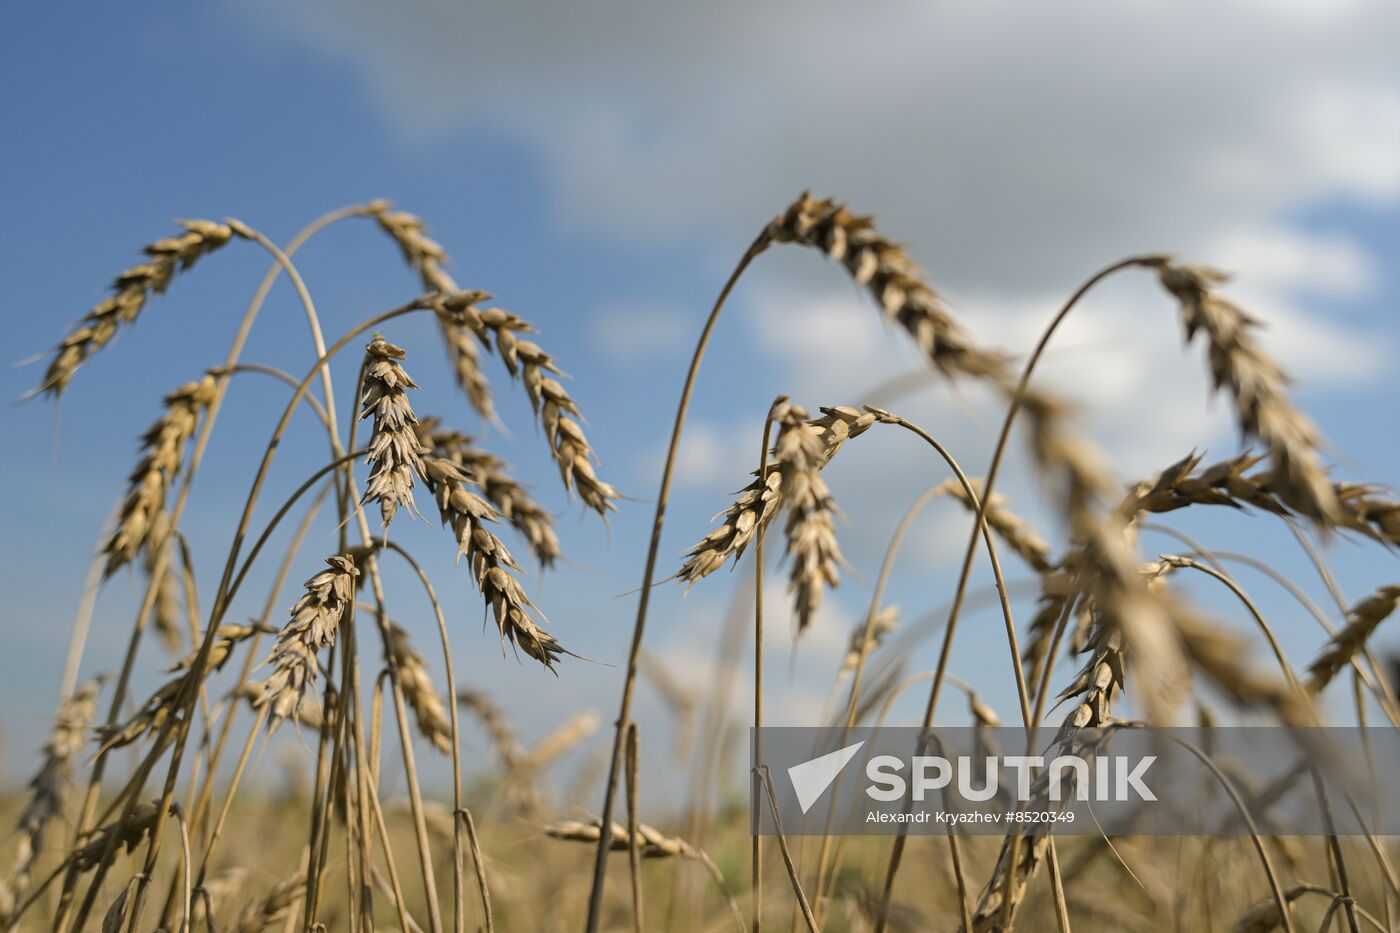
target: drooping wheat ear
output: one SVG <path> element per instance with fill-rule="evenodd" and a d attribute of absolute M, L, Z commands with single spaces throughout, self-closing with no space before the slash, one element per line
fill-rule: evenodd
<path fill-rule="evenodd" d="M 78 369 L 93 355 L 105 347 L 120 328 L 135 321 L 151 294 L 163 293 L 178 272 L 189 269 L 200 258 L 224 245 L 236 234 L 229 225 L 205 220 L 179 221 L 184 233 L 151 243 L 143 249 L 149 260 L 119 273 L 112 286 L 113 294 L 91 309 L 76 328 L 69 333 L 59 345 L 42 381 L 35 391 L 58 396 L 66 389 Z"/>
<path fill-rule="evenodd" d="M 250 869 L 244 866 L 230 866 L 209 877 L 202 885 L 202 900 L 206 908 L 205 918 L 221 913 L 223 908 L 232 904 L 241 902 L 234 899 L 241 895 L 250 875 Z"/>
<path fill-rule="evenodd" d="M 400 682 L 408 704 L 413 711 L 419 731 L 432 745 L 444 754 L 451 754 L 451 727 L 443 700 L 431 681 L 424 658 L 412 646 L 407 632 L 400 625 L 390 622 L 385 654 L 391 656 L 398 670 Z"/>
<path fill-rule="evenodd" d="M 425 289 L 447 296 L 461 291 L 455 280 L 443 267 L 450 259 L 441 245 L 426 235 L 424 222 L 413 214 L 391 211 L 385 203 L 374 214 L 382 228 L 399 246 L 406 261 L 419 275 Z M 439 317 L 439 325 L 458 382 L 479 414 L 488 421 L 495 413 L 490 385 L 481 369 L 476 334 L 463 324 Z"/>
<path fill-rule="evenodd" d="M 647 824 L 639 823 L 637 829 L 641 854 L 645 858 L 666 858 L 670 857 L 699 858 L 699 851 L 680 837 L 668 837 Z M 545 835 L 558 840 L 591 843 L 598 843 L 600 835 L 600 826 L 598 822 L 560 821 L 544 828 Z M 630 835 L 626 827 L 614 822 L 611 826 L 609 848 L 614 851 L 625 851 L 629 849 Z"/>
<path fill-rule="evenodd" d="M 172 559 L 167 562 L 156 585 L 156 595 L 152 610 L 152 623 L 164 647 L 169 651 L 177 651 L 185 635 L 180 625 L 179 587 Z M 168 511 L 162 509 L 156 513 L 142 551 L 144 567 L 148 577 L 156 573 L 160 563 L 158 557 L 171 530 L 171 517 Z"/>
<path fill-rule="evenodd" d="M 872 218 L 854 214 L 832 199 L 815 199 L 806 192 L 768 226 L 768 236 L 772 241 L 797 243 L 818 249 L 833 260 L 842 263 L 857 283 L 866 287 L 887 318 L 898 323 L 941 371 L 949 375 L 966 375 L 980 379 L 988 378 L 1004 383 L 1009 381 L 1008 358 L 1002 354 L 980 348 L 953 318 L 940 297 L 926 283 L 922 272 L 902 246 L 875 231 Z"/>
<path fill-rule="evenodd" d="M 645 823 L 638 823 L 636 832 L 639 854 L 643 859 L 680 858 L 699 862 L 709 874 L 727 903 L 730 914 L 739 930 L 748 929 L 723 873 L 706 852 L 678 837 L 667 836 Z M 596 820 L 592 822 L 564 821 L 545 827 L 545 834 L 557 840 L 586 843 L 596 845 L 600 842 L 601 835 L 600 822 Z M 607 844 L 609 851 L 631 851 L 631 834 L 626 827 L 612 821 Z"/>
<path fill-rule="evenodd" d="M 465 476 L 524 538 L 542 567 L 550 568 L 562 553 L 552 515 L 534 500 L 527 490 L 510 476 L 507 464 L 490 453 L 474 445 L 471 437 L 459 432 L 440 428 L 438 418 L 420 418 L 419 439 L 434 455 L 451 461 L 460 467 Z"/>
<path fill-rule="evenodd" d="M 378 502 L 383 524 L 386 529 L 401 504 L 417 514 L 412 493 L 415 477 L 423 477 L 423 464 L 415 427 L 417 423 L 406 390 L 418 387 L 399 362 L 407 356 L 404 350 L 377 336 L 366 348 L 360 418 L 373 417 L 373 430 L 366 459 L 372 464 L 362 503 Z"/>
<path fill-rule="evenodd" d="M 1255 904 L 1239 917 L 1231 928 L 1231 933 L 1270 933 L 1280 927 L 1283 921 L 1278 901 L 1272 896 Z M 1309 884 L 1299 884 L 1286 889 L 1283 893 L 1285 903 L 1290 904 L 1306 893 L 1333 893 Z"/>
<path fill-rule="evenodd" d="M 1136 498 L 1133 508 L 1140 512 L 1166 513 L 1194 505 L 1219 505 L 1237 508 L 1250 507 L 1279 516 L 1289 516 L 1296 513 L 1271 484 L 1271 470 L 1250 471 L 1262 461 L 1263 457 L 1247 453 L 1200 468 L 1201 455 L 1193 453 L 1167 468 L 1152 481 L 1137 484 L 1130 495 Z M 1337 508 L 1335 520 L 1338 527 L 1355 531 L 1391 547 L 1400 546 L 1400 503 L 1383 497 L 1379 487 L 1367 484 L 1337 483 L 1332 486 Z"/>
<path fill-rule="evenodd" d="M 597 458 L 580 425 L 582 416 L 576 403 L 555 376 L 562 374 L 552 357 L 535 343 L 517 335 L 535 332 L 531 324 L 500 308 L 477 309 L 476 304 L 491 297 L 480 292 L 459 292 L 435 299 L 439 314 L 464 324 L 488 347 L 493 346 L 511 375 L 519 378 L 538 418 L 567 491 L 578 496 L 586 506 L 602 516 L 615 508 L 616 490 L 596 475 Z"/>
<path fill-rule="evenodd" d="M 1314 693 L 1320 692 L 1363 649 L 1382 621 L 1391 615 L 1400 603 L 1400 585 L 1386 585 L 1354 605 L 1347 613 L 1347 624 L 1335 633 L 1309 668 L 1308 689 Z"/>
<path fill-rule="evenodd" d="M 575 714 L 543 738 L 528 751 L 522 764 L 523 768 L 530 772 L 537 773 L 592 735 L 599 723 L 599 716 L 594 710 L 586 710 Z"/>
<path fill-rule="evenodd" d="M 172 713 L 177 711 L 178 701 L 186 684 L 185 674 L 196 660 L 200 652 L 196 649 L 180 659 L 165 672 L 182 674 L 169 680 L 156 690 L 125 723 L 99 727 L 98 734 L 102 742 L 99 751 L 104 752 L 128 745 L 161 728 Z M 237 625 L 223 625 L 218 628 L 211 646 L 205 670 L 207 675 L 221 670 L 237 644 L 260 630 L 257 626 Z"/>
<path fill-rule="evenodd" d="M 862 658 L 871 656 L 898 627 L 899 606 L 891 605 L 882 608 L 876 614 L 870 629 L 869 638 L 866 637 L 866 618 L 860 618 L 850 632 L 847 648 L 842 657 L 831 693 L 833 696 L 843 688 Z"/>
<path fill-rule="evenodd" d="M 527 597 L 514 574 L 521 571 L 501 540 L 485 526 L 498 520 L 498 514 L 492 506 L 467 488 L 466 478 L 459 467 L 450 460 L 426 456 L 423 460 L 426 482 L 438 505 L 443 523 L 451 528 L 458 542 L 458 555 L 467 559 L 474 579 L 486 603 L 491 609 L 501 636 L 503 653 L 507 641 L 551 670 L 564 650 L 532 617 L 539 612 Z"/>
<path fill-rule="evenodd" d="M 182 465 L 185 449 L 197 426 L 201 415 L 215 398 L 216 384 L 213 375 L 205 375 L 201 380 L 184 385 L 165 397 L 163 413 L 141 438 L 142 455 L 130 476 L 116 527 L 102 549 L 107 558 L 104 575 L 108 577 L 132 561 L 145 549 L 155 551 L 162 542 L 152 532 L 161 532 L 169 489 Z"/>
<path fill-rule="evenodd" d="M 157 804 L 142 802 L 134 805 L 129 819 L 94 829 L 84 844 L 75 850 L 70 856 L 77 871 L 86 872 L 96 867 L 102 859 L 109 843 L 109 838 L 116 834 L 115 845 L 129 852 L 145 840 L 158 816 L 159 808 Z"/>
<path fill-rule="evenodd" d="M 291 619 L 279 634 L 276 646 L 266 662 L 274 669 L 265 680 L 265 689 L 259 705 L 269 710 L 274 722 L 297 716 L 305 697 L 308 686 L 314 684 L 317 671 L 317 652 L 334 644 L 340 623 L 352 603 L 359 570 L 350 556 L 336 555 L 327 559 L 328 568 L 305 582 L 305 593 L 291 609 Z"/>
<path fill-rule="evenodd" d="M 1041 574 L 1051 571 L 1050 545 L 1025 521 L 1010 510 L 1006 498 L 1000 494 L 994 493 L 984 506 L 984 517 L 989 528 L 998 535 L 1009 548 L 1036 571 Z M 975 515 L 976 508 L 962 484 L 953 477 L 937 486 L 939 493 L 953 498 Z M 982 491 L 982 481 L 974 479 L 970 483 L 980 498 Z"/>
<path fill-rule="evenodd" d="M 462 688 L 457 695 L 458 704 L 472 713 L 483 727 L 501 763 L 501 780 L 498 786 L 502 805 L 512 812 L 529 818 L 541 810 L 542 795 L 536 782 L 537 772 L 527 765 L 529 754 L 519 740 L 505 713 L 482 692 Z"/>
<path fill-rule="evenodd" d="M 639 668 L 642 674 L 655 689 L 671 714 L 673 723 L 672 740 L 672 753 L 679 757 L 687 753 L 694 739 L 697 714 L 701 704 L 698 692 L 683 684 L 669 665 L 651 653 L 644 651 L 639 658 Z"/>
<path fill-rule="evenodd" d="M 1130 516 L 1104 508 L 1109 487 L 1105 471 L 1095 450 L 1067 429 L 1068 410 L 1051 396 L 1031 391 L 1018 398 L 1028 421 L 1032 452 L 1037 465 L 1057 486 L 1073 544 L 1056 572 L 1043 574 L 1043 616 L 1057 618 L 1070 601 L 1082 600 L 1094 614 L 1085 636 L 1089 659 L 1062 698 L 1075 700 L 1058 740 L 1070 743 L 1077 728 L 1112 723 L 1111 705 L 1125 683 L 1127 665 L 1136 663 L 1137 683 L 1151 719 L 1167 721 L 1186 681 L 1186 662 L 1178 634 L 1178 620 L 1186 615 L 1177 602 L 1164 596 L 1136 566 Z M 1005 916 L 1012 915 L 1024 897 L 1030 881 L 1049 851 L 1050 836 L 1035 830 L 1026 838 L 1005 841 L 993 873 L 981 892 L 971 921 L 975 932 L 999 929 Z"/>
<path fill-rule="evenodd" d="M 1028 685 L 1039 685 L 1061 615 L 1066 612 L 1069 604 L 1078 597 L 1073 576 L 1061 570 L 1053 570 L 1041 575 L 1041 592 L 1036 613 L 1027 627 L 1028 635 L 1022 657 Z M 1073 646 L 1077 654 L 1083 651 L 1084 644 Z"/>
<path fill-rule="evenodd" d="M 1193 612 L 1181 612 L 1175 619 L 1181 650 L 1192 666 L 1241 707 L 1272 711 L 1284 724 L 1302 727 L 1318 725 L 1316 714 L 1307 698 L 1279 676 L 1256 669 L 1248 663 L 1249 651 L 1245 641 L 1224 627 L 1213 624 Z"/>
<path fill-rule="evenodd" d="M 1127 505 L 1133 512 L 1164 513 L 1195 505 L 1220 505 L 1237 508 L 1248 506 L 1279 515 L 1291 514 L 1290 510 L 1266 484 L 1262 475 L 1247 475 L 1263 458 L 1257 455 L 1245 454 L 1199 469 L 1203 456 L 1193 452 L 1164 470 L 1151 481 L 1137 484 L 1130 489 Z"/>
<path fill-rule="evenodd" d="M 766 487 L 757 479 L 740 492 L 734 504 L 723 513 L 723 522 L 689 551 L 677 577 L 690 586 L 721 567 L 732 556 L 736 561 L 743 553 L 760 525 L 766 525 L 784 504 L 784 484 L 783 465 L 775 459 L 768 463 Z M 825 466 L 847 440 L 865 432 L 877 420 L 872 413 L 845 407 L 822 408 L 823 416 L 808 422 L 808 426 L 821 442 L 820 465 Z"/>
<path fill-rule="evenodd" d="M 244 908 L 234 929 L 238 933 L 260 933 L 272 924 L 286 917 L 294 905 L 305 896 L 307 877 L 304 869 L 278 883 L 262 899 L 248 903 Z"/>
<path fill-rule="evenodd" d="M 1162 286 L 1179 301 L 1187 342 L 1200 332 L 1205 335 L 1212 378 L 1217 389 L 1228 388 L 1234 397 L 1238 424 L 1246 437 L 1259 439 L 1266 447 L 1270 460 L 1269 487 L 1293 510 L 1320 523 L 1335 523 L 1339 516 L 1335 492 L 1319 459 L 1320 434 L 1311 421 L 1293 404 L 1288 394 L 1288 379 L 1275 361 L 1256 343 L 1254 332 L 1259 323 L 1234 304 L 1213 291 L 1228 278 L 1214 269 L 1165 261 L 1157 271 Z"/>
<path fill-rule="evenodd" d="M 819 606 L 826 586 L 835 587 L 839 582 L 838 568 L 843 561 L 835 536 L 836 505 L 821 474 L 826 446 L 818 432 L 807 425 L 808 412 L 799 406 L 783 401 L 775 406 L 769 417 L 779 426 L 773 453 L 782 478 L 781 493 L 788 515 L 785 531 L 787 544 L 786 553 L 791 562 L 789 590 L 794 596 L 794 610 L 799 634 L 806 629 Z"/>
<path fill-rule="evenodd" d="M 1022 400 L 1031 422 L 1032 445 L 1038 463 L 1047 473 L 1061 477 L 1074 545 L 1053 571 L 1042 575 L 1042 610 L 1038 617 L 1047 631 L 1062 612 L 1076 607 L 1086 621 L 1075 641 L 1075 650 L 1088 658 L 1061 698 L 1075 703 L 1065 720 L 1058 740 L 1072 744 L 1076 729 L 1114 724 L 1112 708 L 1132 669 L 1152 720 L 1166 721 L 1188 688 L 1191 669 L 1198 671 L 1242 705 L 1271 709 L 1289 725 L 1310 722 L 1308 705 L 1284 682 L 1245 665 L 1246 646 L 1230 632 L 1207 623 L 1164 589 L 1165 564 L 1133 565 L 1132 524 L 1145 505 L 1167 501 L 1147 492 L 1170 488 L 1195 465 L 1188 463 L 1161 482 L 1134 487 L 1116 508 L 1106 513 L 1101 504 L 1106 487 L 1093 450 L 1070 436 L 1063 426 L 1065 411 L 1049 397 L 1034 395 Z M 998 929 L 1007 896 L 1014 912 L 1048 851 L 1049 836 L 1033 831 L 1023 845 L 1004 845 L 992 877 L 981 893 L 973 919 L 974 931 Z"/>
<path fill-rule="evenodd" d="M 14 875 L 14 893 L 21 897 L 30 884 L 32 869 L 42 850 L 45 832 L 52 822 L 62 817 L 65 807 L 65 800 L 73 781 L 73 763 L 86 744 L 88 726 L 95 714 L 100 682 L 95 680 L 83 684 L 59 706 L 51 732 L 42 750 L 43 761 L 38 771 L 29 783 L 29 797 L 18 821 L 19 839 L 16 848 Z"/>
<path fill-rule="evenodd" d="M 1020 401 L 1029 421 L 1033 455 L 1039 467 L 1058 482 L 1073 544 L 1070 554 L 1060 563 L 1073 580 L 1073 589 L 1089 601 L 1093 614 L 1093 626 L 1103 630 L 1089 639 L 1097 651 L 1111 638 L 1120 644 L 1113 650 L 1127 650 L 1143 675 L 1136 681 L 1149 717 L 1155 721 L 1169 721 L 1186 677 L 1186 659 L 1180 651 L 1177 622 L 1186 623 L 1186 609 L 1159 587 L 1151 587 L 1138 566 L 1132 522 L 1135 513 L 1125 506 L 1111 510 L 1104 505 L 1110 486 L 1098 454 L 1090 444 L 1067 429 L 1069 411 L 1053 397 L 1030 391 Z M 1069 719 L 1084 715 L 1083 710 L 1075 710 Z"/>
<path fill-rule="evenodd" d="M 299 709 L 295 712 L 294 717 L 297 724 L 312 731 L 319 732 L 325 722 L 325 710 L 316 696 L 312 694 L 305 697 Z M 254 709 L 260 709 L 264 704 L 264 697 L 267 691 L 267 683 L 248 681 L 240 685 L 232 695 L 237 699 L 244 700 Z M 330 726 L 334 728 L 334 716 L 332 715 Z"/>
<path fill-rule="evenodd" d="M 1336 486 L 1339 503 L 1354 521 L 1353 528 L 1357 525 L 1367 528 L 1374 537 L 1393 548 L 1400 547 L 1400 502 L 1382 495 L 1379 488 L 1364 484 L 1341 483 Z"/>
<path fill-rule="evenodd" d="M 468 689 L 458 691 L 457 702 L 474 714 L 484 729 L 507 772 L 516 771 L 521 766 L 525 753 L 505 713 L 483 693 Z"/>

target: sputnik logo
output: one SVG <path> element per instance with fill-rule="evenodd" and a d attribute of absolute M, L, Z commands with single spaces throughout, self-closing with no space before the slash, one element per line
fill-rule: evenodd
<path fill-rule="evenodd" d="M 788 773 L 802 811 L 805 815 L 857 753 L 864 744 L 863 740 L 854 744 L 788 768 Z"/>

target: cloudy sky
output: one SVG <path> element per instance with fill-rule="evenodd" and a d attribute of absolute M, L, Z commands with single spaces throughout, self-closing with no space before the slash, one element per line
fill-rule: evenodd
<path fill-rule="evenodd" d="M 569 372 L 608 478 L 630 497 L 607 529 L 566 502 L 526 408 L 493 369 L 507 430 L 478 424 L 456 394 L 429 325 L 408 321 L 387 335 L 409 348 L 420 408 L 482 435 L 558 513 L 570 565 L 528 581 L 561 642 L 595 662 L 569 661 L 558 679 L 500 656 L 465 576 L 434 529 L 402 532 L 439 580 L 470 679 L 512 707 L 527 734 L 542 734 L 567 709 L 615 707 L 654 495 L 685 361 L 712 297 L 753 233 L 805 188 L 843 198 L 905 243 L 981 340 L 1024 353 L 1059 301 L 1093 270 L 1131 252 L 1168 250 L 1236 272 L 1233 294 L 1268 324 L 1267 341 L 1298 379 L 1298 395 L 1324 426 L 1340 473 L 1384 482 L 1400 474 L 1395 408 L 1400 197 L 1400 72 L 1393 55 L 1400 10 L 1385 2 L 971 4 L 939 2 L 707 4 L 370 2 L 93 7 L 79 24 L 36 7 L 7 9 L 0 47 L 5 124 L 7 339 L 13 362 L 49 347 L 145 242 L 168 233 L 173 217 L 234 215 L 284 241 L 309 219 L 338 205 L 384 196 L 425 217 L 455 258 L 454 274 L 540 327 L 539 340 Z M 181 281 L 76 380 L 60 409 L 41 401 L 4 408 L 6 523 L 0 572 L 7 646 L 0 668 L 8 767 L 15 772 L 44 733 L 88 557 L 163 393 L 221 358 L 266 259 L 236 243 Z M 977 396 L 929 381 L 899 334 L 888 332 L 839 272 L 812 254 L 776 251 L 753 268 L 721 326 L 703 372 L 662 550 L 668 561 L 701 535 L 750 467 L 764 410 L 779 391 L 810 407 L 880 400 L 928 425 L 975 474 L 987 456 L 996 418 Z M 1128 478 L 1148 474 L 1197 447 L 1225 457 L 1237 449 L 1222 403 L 1209 399 L 1198 346 L 1184 352 L 1172 308 L 1145 279 L 1123 279 L 1090 301 L 1056 340 L 1043 375 L 1083 404 L 1085 424 Z M 885 542 L 907 504 L 945 473 L 906 437 L 875 430 L 831 470 L 851 572 L 792 662 L 782 624 L 773 650 L 774 720 L 810 720 L 849 628 L 863 611 Z M 235 387 L 196 490 L 187 529 L 208 591 L 282 390 L 250 381 Z M 332 334 L 415 293 L 415 283 L 374 228 L 352 223 L 327 232 L 298 258 Z M 707 683 L 735 576 L 721 573 L 690 594 L 660 590 L 647 643 L 690 684 Z M 946 599 L 967 523 L 943 503 L 916 527 L 890 593 L 910 626 Z M 998 620 L 974 613 L 953 664 L 1007 714 L 1015 705 Z M 304 372 L 309 345 L 291 290 L 282 285 L 255 332 L 248 356 Z M 84 671 L 116 669 L 140 580 L 118 576 L 101 594 Z M 1312 584 L 1287 541 L 1262 520 L 1220 515 L 1187 526 L 1219 547 L 1250 547 Z M 1395 559 L 1338 542 L 1331 549 L 1350 598 L 1395 578 Z M 1295 607 L 1252 578 L 1295 653 L 1311 653 L 1320 635 Z M 324 453 L 309 438 L 287 445 L 276 489 L 291 490 Z M 1013 473 L 1007 489 L 1050 536 L 1057 531 L 1035 485 Z M 334 531 L 323 522 L 293 571 L 293 585 L 313 572 Z M 426 646 L 433 628 L 405 580 L 402 620 Z M 15 399 L 40 376 L 35 366 L 4 370 L 0 389 Z M 936 649 L 926 636 L 910 653 L 912 668 L 931 666 Z M 1231 605 L 1201 591 L 1231 624 L 1245 625 Z M 141 659 L 146 684 L 163 660 L 152 650 Z"/>

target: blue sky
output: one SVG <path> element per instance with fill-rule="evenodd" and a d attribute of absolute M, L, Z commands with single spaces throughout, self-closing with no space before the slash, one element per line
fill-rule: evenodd
<path fill-rule="evenodd" d="M 558 679 L 500 655 L 444 533 L 405 525 L 403 540 L 427 561 L 451 613 L 460 671 L 516 711 L 527 736 L 547 731 L 562 709 L 614 708 L 630 627 L 661 458 L 688 351 L 711 299 L 749 237 L 806 186 L 847 199 L 906 242 L 981 338 L 1024 352 L 1057 300 L 1096 267 L 1140 249 L 1173 249 L 1239 273 L 1235 294 L 1261 317 L 1348 477 L 1386 481 L 1400 475 L 1394 369 L 1400 228 L 1400 74 L 1385 41 L 1400 23 L 1387 3 L 1066 5 L 1051 12 L 937 4 L 727 6 L 370 3 L 90 6 L 80 22 L 39 7 L 7 9 L 0 44 L 8 339 L 14 362 L 49 347 L 174 218 L 236 216 L 282 242 L 318 213 L 381 196 L 425 217 L 454 258 L 453 274 L 534 323 L 567 372 L 608 478 L 630 497 L 608 528 L 568 504 L 518 390 L 490 369 L 510 434 L 479 426 L 455 390 L 428 321 L 404 321 L 386 335 L 409 348 L 419 407 L 483 437 L 558 512 L 569 565 L 527 581 L 562 643 L 599 664 L 569 660 Z M 6 515 L 0 575 L 8 649 L 0 660 L 8 768 L 18 773 L 46 727 L 88 556 L 163 393 L 220 359 L 267 258 L 237 242 L 184 277 L 78 377 L 59 410 L 42 401 L 4 407 Z M 663 563 L 701 536 L 750 468 L 762 414 L 779 391 L 809 406 L 855 403 L 919 364 L 836 271 L 811 254 L 773 253 L 745 281 L 707 359 L 663 548 Z M 1087 427 L 1130 477 L 1147 474 L 1199 446 L 1224 457 L 1236 449 L 1222 403 L 1209 404 L 1198 347 L 1183 354 L 1171 307 L 1143 280 L 1109 287 L 1065 330 L 1044 375 L 1084 404 Z M 907 503 L 944 474 L 905 438 L 875 431 L 831 470 L 852 570 L 790 668 L 781 624 L 773 654 L 774 721 L 802 722 L 822 696 L 848 629 L 863 610 L 885 541 Z M 245 490 L 284 394 L 275 384 L 235 384 L 186 523 L 206 591 L 212 589 Z M 416 293 L 416 283 L 372 224 L 351 221 L 317 239 L 298 259 L 331 335 Z M 655 600 L 648 644 L 690 684 L 708 680 L 733 576 L 719 574 L 686 598 L 669 586 Z M 919 524 L 890 594 L 909 623 L 946 598 L 966 521 L 945 503 Z M 994 414 L 977 397 L 931 384 L 889 403 L 948 440 L 972 472 L 986 459 Z M 981 613 L 960 637 L 953 665 L 1008 716 L 1014 706 L 999 621 Z M 1261 518 L 1213 516 L 1183 525 L 1217 545 L 1261 552 L 1321 595 L 1283 534 Z M 264 312 L 247 357 L 305 372 L 310 344 L 290 289 L 281 284 Z M 139 581 L 118 575 L 103 591 L 84 671 L 117 667 Z M 1331 551 L 1350 599 L 1396 578 L 1394 557 L 1336 542 Z M 1252 579 L 1299 661 L 1315 650 L 1320 634 L 1292 604 Z M 282 452 L 273 492 L 289 490 L 321 462 L 323 444 L 309 439 Z M 432 657 L 431 617 L 403 577 L 401 618 Z M 315 570 L 334 533 L 323 521 L 292 571 L 292 587 Z M 1035 486 L 1013 472 L 1008 491 L 1053 536 Z M 0 393 L 16 398 L 39 378 L 41 365 L 0 370 Z M 1204 589 L 1198 597 L 1243 630 L 1238 610 Z M 931 667 L 935 647 L 924 640 L 909 661 Z M 143 652 L 143 685 L 166 659 Z M 653 697 L 642 706 L 655 731 L 665 727 Z M 343 391 L 355 374 L 350 357 L 336 371 Z"/>

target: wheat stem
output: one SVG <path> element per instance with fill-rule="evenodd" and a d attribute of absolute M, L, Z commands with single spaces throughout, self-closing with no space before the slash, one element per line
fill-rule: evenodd
<path fill-rule="evenodd" d="M 764 600 L 765 542 L 766 523 L 761 522 L 755 532 L 754 625 L 754 759 L 756 764 L 762 765 L 763 690 Z M 761 835 L 755 828 L 751 841 L 752 932 L 760 933 L 762 926 L 763 892 L 763 848 Z M 781 394 L 774 401 L 765 417 L 761 435 L 759 475 L 759 489 L 767 489 L 771 431 L 776 414 L 787 401 L 787 396 Z"/>
<path fill-rule="evenodd" d="M 699 368 L 715 325 L 728 297 L 745 269 L 769 245 L 766 234 L 760 236 L 747 251 L 723 288 L 703 328 L 689 367 L 674 422 L 657 500 L 639 598 L 638 610 L 630 646 L 621 702 L 616 727 L 601 817 L 601 826 L 611 824 L 618 781 L 625 723 L 629 721 L 641 647 L 670 488 L 679 451 L 680 441 Z M 608 844 L 602 833 L 596 852 L 586 925 L 587 933 L 597 933 L 601 917 L 602 897 L 606 873 Z"/>

